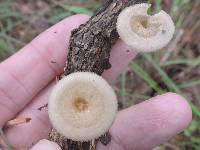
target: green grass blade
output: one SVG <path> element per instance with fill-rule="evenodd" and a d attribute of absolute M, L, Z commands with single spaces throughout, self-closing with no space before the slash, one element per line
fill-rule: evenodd
<path fill-rule="evenodd" d="M 190 105 L 192 110 L 194 114 L 200 118 L 200 112 L 198 107 L 196 106 L 191 102 L 190 101 Z"/>
<path fill-rule="evenodd" d="M 196 86 L 200 85 L 200 80 L 194 80 L 192 81 L 188 81 L 190 82 L 183 83 L 177 86 L 180 88 L 187 88 Z"/>
<path fill-rule="evenodd" d="M 147 54 L 145 54 L 143 55 L 146 60 L 157 70 L 161 77 L 163 81 L 170 91 L 176 92 L 176 93 L 181 95 L 184 96 L 184 95 L 179 88 L 174 82 L 162 69 L 158 64 L 160 63 L 156 63 L 152 58 L 151 55 Z M 199 108 L 194 105 L 190 100 L 189 102 L 193 113 L 200 118 L 200 112 Z"/>
<path fill-rule="evenodd" d="M 158 84 L 154 79 L 150 77 L 148 73 L 144 71 L 144 69 L 142 68 L 137 64 L 133 62 L 130 64 L 130 68 L 140 77 L 152 88 L 160 94 L 164 93 L 165 92 L 162 88 L 158 86 Z"/>
<path fill-rule="evenodd" d="M 65 18 L 66 17 L 70 16 L 71 15 L 73 14 L 70 12 L 64 12 L 56 14 L 52 16 L 47 20 L 51 23 L 55 23 Z"/>
<path fill-rule="evenodd" d="M 24 43 L 24 42 L 12 37 L 7 35 L 3 33 L 0 33 L 0 38 L 3 38 L 10 41 L 14 42 L 19 45 L 22 46 L 23 46 L 27 43 Z"/>
<path fill-rule="evenodd" d="M 169 90 L 175 92 L 179 94 L 181 93 L 180 89 L 179 89 L 171 78 L 169 78 L 169 77 L 161 68 L 158 63 L 155 62 L 151 56 L 152 55 L 146 54 L 142 55 L 144 56 L 146 60 L 148 60 L 149 63 L 157 70 L 166 86 L 167 86 Z"/>
<path fill-rule="evenodd" d="M 79 13 L 84 14 L 86 14 L 91 16 L 92 14 L 93 16 L 93 11 L 91 11 L 88 9 L 83 7 L 77 6 L 73 6 L 65 5 L 61 3 L 56 1 L 55 3 L 54 1 L 55 4 L 61 7 L 65 10 L 76 14 L 81 14 Z"/>
<path fill-rule="evenodd" d="M 197 57 L 199 58 L 189 60 L 183 59 L 174 60 L 170 61 L 167 61 L 162 64 L 162 66 L 177 65 L 188 65 L 195 66 L 200 65 L 200 57 Z"/>
<path fill-rule="evenodd" d="M 162 1 L 164 0 L 157 0 L 155 1 L 156 5 L 156 9 L 155 7 L 157 13 L 158 12 L 161 10 L 162 10 Z"/>
<path fill-rule="evenodd" d="M 124 73 L 122 73 L 120 77 L 121 87 L 120 94 L 123 102 L 124 102 L 127 94 L 126 89 L 126 74 Z"/>
<path fill-rule="evenodd" d="M 80 13 L 90 15 L 90 16 L 93 15 L 93 12 L 83 7 L 75 6 L 71 6 L 69 7 L 68 5 L 68 10 L 74 13 L 79 14 Z"/>

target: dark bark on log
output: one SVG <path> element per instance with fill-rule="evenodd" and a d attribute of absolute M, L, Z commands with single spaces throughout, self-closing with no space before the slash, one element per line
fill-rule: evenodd
<path fill-rule="evenodd" d="M 94 72 L 101 75 L 105 69 L 109 69 L 111 66 L 109 61 L 111 46 L 115 43 L 118 38 L 118 33 L 117 35 L 116 27 L 117 17 L 121 10 L 130 5 L 137 3 L 142 2 L 142 0 L 111 0 L 106 2 L 102 8 L 85 24 L 80 26 L 78 29 L 73 30 L 71 36 L 68 56 L 67 61 L 67 66 L 65 70 L 65 75 L 73 72 L 80 71 L 85 71 Z"/>
<path fill-rule="evenodd" d="M 110 68 L 111 66 L 109 62 L 110 55 L 110 51 L 112 46 L 118 39 L 118 34 L 116 30 L 116 26 L 117 18 L 120 12 L 125 8 L 131 5 L 139 3 L 146 2 L 146 0 L 105 0 L 103 5 L 88 22 L 82 25 L 78 28 L 72 31 L 70 42 L 66 68 L 64 70 L 64 76 L 74 72 L 81 71 L 93 72 L 99 75 L 103 74 L 103 71 Z M 95 146 L 98 140 L 102 142 L 102 143 L 106 145 L 110 142 L 111 138 L 110 134 L 108 132 L 97 140 L 95 140 L 88 142 L 76 142 L 68 139 L 59 134 L 54 128 L 50 134 L 50 140 L 55 142 L 59 144 L 63 150 L 91 150 L 95 149 Z"/>

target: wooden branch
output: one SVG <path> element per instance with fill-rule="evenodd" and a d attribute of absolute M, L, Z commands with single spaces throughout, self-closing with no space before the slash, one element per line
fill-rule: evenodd
<path fill-rule="evenodd" d="M 64 70 L 64 74 L 67 75 L 74 72 L 81 71 L 93 72 L 100 75 L 104 72 L 104 70 L 108 69 L 112 66 L 109 62 L 110 55 L 110 51 L 112 46 L 118 39 L 118 34 L 116 30 L 116 26 L 117 18 L 120 12 L 125 8 L 131 5 L 139 3 L 146 2 L 146 0 L 105 0 L 103 5 L 88 22 L 82 25 L 78 28 L 72 31 L 70 42 L 66 68 Z M 83 150 L 95 149 L 94 142 L 96 146 L 98 140 L 94 139 L 93 141 L 87 142 L 76 142 L 68 139 L 59 134 L 54 128 L 50 134 L 50 140 L 51 140 L 59 144 L 63 150 L 76 150 L 85 149 Z M 98 139 L 104 144 L 108 144 L 111 139 L 110 133 L 107 133 Z"/>

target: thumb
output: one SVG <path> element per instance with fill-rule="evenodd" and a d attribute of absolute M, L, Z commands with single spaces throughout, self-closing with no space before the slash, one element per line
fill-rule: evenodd
<path fill-rule="evenodd" d="M 52 150 L 61 150 L 61 148 L 55 143 L 45 139 L 44 139 L 42 140 L 41 140 L 30 149 L 33 150 L 44 150 L 42 149 L 47 150 L 45 149 Z"/>

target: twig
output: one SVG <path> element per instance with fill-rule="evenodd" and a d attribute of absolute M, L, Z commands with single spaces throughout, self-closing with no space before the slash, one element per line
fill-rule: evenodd
<path fill-rule="evenodd" d="M 16 118 L 7 122 L 4 127 L 5 128 L 7 128 L 15 126 L 21 124 L 27 123 L 31 121 L 31 118 L 17 117 L 19 118 Z"/>

